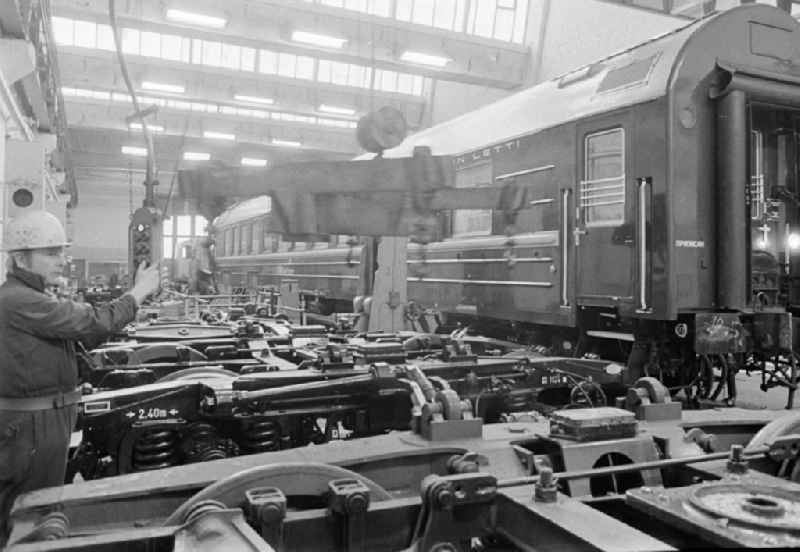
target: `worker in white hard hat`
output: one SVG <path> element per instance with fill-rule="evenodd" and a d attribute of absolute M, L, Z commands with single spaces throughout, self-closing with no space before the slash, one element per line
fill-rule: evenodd
<path fill-rule="evenodd" d="M 126 294 L 106 305 L 95 308 L 88 304 L 58 299 L 45 291 L 47 286 L 56 284 L 66 264 L 65 249 L 68 245 L 64 229 L 57 217 L 45 211 L 32 211 L 7 222 L 3 246 L 10 256 L 6 282 L 0 286 L 0 549 L 4 546 L 10 531 L 9 516 L 13 502 L 19 494 L 40 488 L 63 485 L 70 438 L 76 419 L 80 394 L 77 390 L 78 376 L 75 348 L 77 340 L 96 342 L 119 330 L 134 319 L 137 308 L 145 298 L 159 289 L 160 277 L 158 265 L 148 268 L 143 264 L 138 269 L 134 286 Z"/>

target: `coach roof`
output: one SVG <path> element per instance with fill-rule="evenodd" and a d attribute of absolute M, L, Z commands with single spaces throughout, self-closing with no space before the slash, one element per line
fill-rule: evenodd
<path fill-rule="evenodd" d="M 458 155 L 498 144 L 572 121 L 663 97 L 667 94 L 674 69 L 679 66 L 686 55 L 691 37 L 718 20 L 725 19 L 743 23 L 752 18 L 784 19 L 796 25 L 789 15 L 767 6 L 749 5 L 712 15 L 603 59 L 526 89 L 490 104 L 410 136 L 399 146 L 384 152 L 384 157 L 409 157 L 416 145 L 430 146 L 434 155 Z M 747 29 L 743 25 L 740 36 L 726 36 L 725 41 L 745 41 Z M 369 159 L 373 154 L 364 154 L 357 159 Z"/>

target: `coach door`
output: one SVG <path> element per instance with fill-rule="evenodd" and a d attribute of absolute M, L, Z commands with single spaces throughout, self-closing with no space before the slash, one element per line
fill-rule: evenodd
<path fill-rule="evenodd" d="M 620 124 L 617 116 L 613 121 L 595 121 L 590 125 L 578 125 L 578 160 L 576 175 L 576 216 L 572 236 L 576 254 L 576 293 L 579 303 L 600 306 L 633 301 L 633 269 L 635 248 L 632 199 L 628 185 L 631 160 L 627 154 L 631 151 L 630 144 L 629 126 Z"/>

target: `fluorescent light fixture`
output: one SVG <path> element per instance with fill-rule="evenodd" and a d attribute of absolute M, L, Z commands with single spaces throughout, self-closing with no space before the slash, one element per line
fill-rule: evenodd
<path fill-rule="evenodd" d="M 183 156 L 183 159 L 189 161 L 206 161 L 210 160 L 210 154 L 203 152 L 190 152 L 186 151 Z"/>
<path fill-rule="evenodd" d="M 151 90 L 164 92 L 177 93 L 184 93 L 185 91 L 184 86 L 171 84 L 160 83 L 149 81 L 142 81 L 142 88 L 146 90 Z"/>
<path fill-rule="evenodd" d="M 143 147 L 129 146 L 122 146 L 120 151 L 124 154 L 142 157 L 147 156 L 147 149 Z"/>
<path fill-rule="evenodd" d="M 235 94 L 234 99 L 238 101 L 253 103 L 259 104 L 270 105 L 274 104 L 274 100 L 270 98 Z"/>
<path fill-rule="evenodd" d="M 318 108 L 320 112 L 324 112 L 333 114 L 346 115 L 354 115 L 356 111 L 355 109 L 344 107 L 334 106 L 325 104 L 321 104 Z"/>
<path fill-rule="evenodd" d="M 287 140 L 277 139 L 272 139 L 271 143 L 276 146 L 293 147 L 301 147 L 302 143 L 298 141 Z"/>
<path fill-rule="evenodd" d="M 445 57 L 428 54 L 412 51 L 405 51 L 401 56 L 401 60 L 407 62 L 433 66 L 438 67 L 443 67 L 448 64 L 451 60 Z"/>
<path fill-rule="evenodd" d="M 243 166 L 262 167 L 266 167 L 268 163 L 268 159 L 255 158 L 245 157 L 241 157 L 241 165 Z"/>
<path fill-rule="evenodd" d="M 347 39 L 314 33 L 303 31 L 294 31 L 291 36 L 291 40 L 298 42 L 305 43 L 317 46 L 329 48 L 341 48 L 347 41 Z"/>
<path fill-rule="evenodd" d="M 166 12 L 166 18 L 177 22 L 215 28 L 224 28 L 227 22 L 225 18 L 185 11 L 184 10 L 169 8 Z"/>
<path fill-rule="evenodd" d="M 227 140 L 235 140 L 236 136 L 234 134 L 226 133 L 211 131 L 204 131 L 203 134 L 204 138 Z"/>
<path fill-rule="evenodd" d="M 164 132 L 165 128 L 163 126 L 152 124 L 148 124 L 147 126 L 150 131 L 155 132 Z M 135 122 L 129 123 L 129 128 L 133 130 L 142 130 L 143 126 L 141 123 Z"/>

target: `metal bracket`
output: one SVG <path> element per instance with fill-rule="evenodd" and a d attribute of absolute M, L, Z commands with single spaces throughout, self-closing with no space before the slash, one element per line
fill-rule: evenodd
<path fill-rule="evenodd" d="M 287 510 L 287 498 L 280 489 L 273 487 L 262 487 L 246 490 L 245 496 L 246 511 L 248 522 L 259 530 L 261 537 L 278 552 L 283 551 L 283 524 Z"/>
<path fill-rule="evenodd" d="M 425 478 L 422 484 L 422 505 L 415 529 L 410 550 L 428 551 L 435 550 L 464 550 L 463 542 L 468 542 L 478 529 L 492 526 L 491 514 L 492 510 L 489 506 L 493 503 L 497 494 L 497 478 L 477 472 L 443 477 L 433 475 Z"/>
<path fill-rule="evenodd" d="M 357 552 L 366 550 L 365 546 L 366 526 L 366 515 L 370 502 L 370 495 L 368 487 L 361 481 L 354 479 L 338 479 L 330 482 L 329 510 L 338 528 L 340 550 L 351 552 Z"/>

